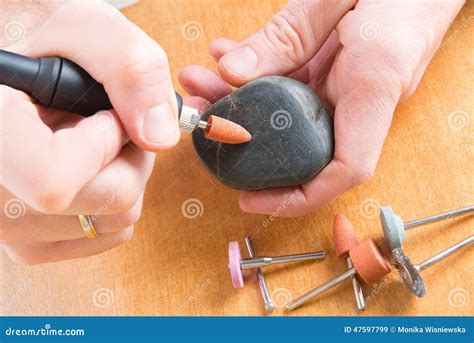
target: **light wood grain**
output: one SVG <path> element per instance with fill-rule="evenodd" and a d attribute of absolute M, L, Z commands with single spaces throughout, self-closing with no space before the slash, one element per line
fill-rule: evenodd
<path fill-rule="evenodd" d="M 252 236 L 257 253 L 272 255 L 323 249 L 329 253 L 325 260 L 294 265 L 268 267 L 266 271 L 270 291 L 277 292 L 280 306 L 287 295 L 298 296 L 345 270 L 345 262 L 335 258 L 332 243 L 332 218 L 336 212 L 344 212 L 356 226 L 360 239 L 382 237 L 378 216 L 362 215 L 370 204 L 389 204 L 406 220 L 467 205 L 473 202 L 474 186 L 474 124 L 474 80 L 473 63 L 474 7 L 471 2 L 462 11 L 448 34 L 453 36 L 435 56 L 414 96 L 398 107 L 374 178 L 366 184 L 348 192 L 332 203 L 308 216 L 295 219 L 278 219 L 265 226 L 266 216 L 245 214 L 238 208 L 238 192 L 220 184 L 206 172 L 193 150 L 189 137 L 183 137 L 177 149 L 159 155 L 146 194 L 143 215 L 132 241 L 116 249 L 94 257 L 52 264 L 27 267 L 13 264 L 4 253 L 0 253 L 1 273 L 0 279 L 1 315 L 264 315 L 256 278 L 247 272 L 246 287 L 240 291 L 232 288 L 227 267 L 227 243 L 232 240 L 242 241 L 247 234 Z M 170 1 L 143 1 L 123 11 L 126 15 L 161 44 L 168 54 L 176 87 L 181 91 L 176 78 L 180 69 L 189 64 L 215 65 L 207 52 L 212 39 L 223 36 L 239 40 L 256 31 L 283 5 L 284 1 L 216 1 Z M 417 299 L 407 292 L 394 273 L 377 285 L 363 287 L 368 297 L 366 315 L 472 315 L 474 311 L 473 252 L 472 247 L 423 272 L 429 292 L 423 299 Z M 471 217 L 419 228 L 407 234 L 406 250 L 417 263 L 474 232 L 474 221 Z M 275 315 L 354 315 L 355 303 L 350 283 L 346 282 L 296 311 L 287 314 L 282 308 L 275 311 Z M 203 215 L 195 219 L 186 219 L 181 212 L 182 203 L 189 198 L 198 198 L 204 206 Z M 193 41 L 184 40 L 182 26 L 189 21 L 199 22 L 203 29 L 201 38 Z M 455 111 L 464 111 L 472 123 L 457 131 L 449 124 L 448 117 Z M 450 294 L 460 289 L 468 298 L 464 306 L 456 307 L 449 303 Z M 104 301 L 105 307 L 95 305 L 93 296 L 107 288 L 112 296 L 107 304 L 106 297 L 96 299 Z"/>

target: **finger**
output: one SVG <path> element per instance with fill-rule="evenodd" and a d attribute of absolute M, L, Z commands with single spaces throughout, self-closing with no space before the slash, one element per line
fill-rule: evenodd
<path fill-rule="evenodd" d="M 284 188 L 278 188 L 258 191 L 242 192 L 239 199 L 239 204 L 242 210 L 246 212 L 253 213 L 270 214 L 277 213 L 279 217 L 296 217 L 306 215 L 334 199 L 341 194 L 353 186 L 352 171 L 337 160 L 333 160 L 323 171 L 312 180 L 300 187 Z M 291 197 L 292 201 L 288 202 Z M 314 194 L 315 192 L 320 194 Z"/>
<path fill-rule="evenodd" d="M 51 128 L 53 132 L 61 128 L 74 126 L 79 120 L 84 118 L 82 116 L 76 115 L 71 113 L 50 108 L 42 108 L 41 106 L 37 106 L 38 108 L 37 114 L 46 125 Z M 27 100 L 32 102 L 31 98 Z"/>
<path fill-rule="evenodd" d="M 30 265 L 66 260 L 90 256 L 106 251 L 130 240 L 133 234 L 134 228 L 132 226 L 119 232 L 106 234 L 101 235 L 93 239 L 86 238 L 49 243 L 37 243 L 21 245 L 9 245 L 5 246 L 5 250 L 11 259 L 18 263 Z"/>
<path fill-rule="evenodd" d="M 335 2 L 313 1 L 290 1 L 286 7 L 272 18 L 263 29 L 240 43 L 239 47 L 224 54 L 219 60 L 218 69 L 224 80 L 238 86 L 258 77 L 268 75 L 285 75 L 300 68 L 310 60 L 324 43 L 339 21 L 355 4 L 356 0 L 340 0 Z"/>
<path fill-rule="evenodd" d="M 327 101 L 327 97 L 325 93 L 325 83 L 327 78 L 342 47 L 337 32 L 334 30 L 324 44 L 311 61 L 307 65 L 309 70 L 307 70 L 309 79 L 308 86 L 325 102 Z M 335 106 L 335 103 L 330 105 Z"/>
<path fill-rule="evenodd" d="M 336 30 L 333 30 L 332 32 L 314 57 L 307 63 L 300 68 L 286 75 L 289 77 L 308 84 L 319 95 L 323 90 L 323 85 L 338 52 L 342 46 L 339 41 L 339 38 Z M 226 38 L 220 38 L 222 39 L 217 39 L 211 43 L 210 52 L 213 58 L 217 61 L 227 52 L 237 47 L 239 43 Z"/>
<path fill-rule="evenodd" d="M 311 60 L 301 68 L 289 74 L 288 77 L 295 79 L 307 84 L 317 95 L 321 101 L 325 109 L 330 112 L 333 112 L 334 104 L 330 102 L 326 93 L 326 88 L 325 86 L 326 80 L 332 68 L 338 54 L 342 50 L 342 45 L 340 44 L 337 32 L 334 30 L 321 48 Z"/>
<path fill-rule="evenodd" d="M 8 47 L 12 51 L 33 56 L 60 56 L 74 61 L 86 70 L 98 81 L 102 83 L 129 136 L 138 146 L 146 150 L 157 151 L 169 148 L 178 142 L 180 134 L 177 122 L 177 107 L 166 54 L 158 44 L 111 6 L 101 2 L 70 2 L 54 13 L 46 23 L 33 33 L 17 43 Z"/>
<path fill-rule="evenodd" d="M 129 144 L 123 148 L 119 155 L 80 190 L 68 208 L 61 212 L 62 215 L 76 215 L 80 214 L 99 215 L 104 215 L 121 213 L 132 207 L 143 193 L 147 182 L 152 172 L 155 158 L 155 154 L 141 150 L 133 144 Z"/>
<path fill-rule="evenodd" d="M 24 101 L 18 96 L 19 92 L 4 86 L 0 88 L 0 109 L 2 113 L 2 123 L 5 128 L 1 137 L 2 150 L 1 159 L 3 171 L 2 176 L 2 183 L 18 197 L 25 201 L 30 206 L 44 213 L 59 213 L 67 208 L 77 193 L 105 166 L 116 157 L 125 141 L 125 134 L 122 126 L 116 114 L 108 111 L 99 112 L 95 117 L 84 118 L 73 128 L 64 129 L 54 132 L 41 121 L 37 114 L 37 107 L 28 101 Z M 98 125 L 96 118 L 103 118 L 107 125 Z"/>
<path fill-rule="evenodd" d="M 179 81 L 188 94 L 202 97 L 213 103 L 232 92 L 232 88 L 215 73 L 208 69 L 198 65 L 192 65 L 184 68 L 179 75 Z"/>
<path fill-rule="evenodd" d="M 236 41 L 230 39 L 224 38 L 220 38 L 213 41 L 210 46 L 209 51 L 211 55 L 217 63 L 223 55 L 229 51 L 234 49 L 238 47 L 239 43 Z"/>
<path fill-rule="evenodd" d="M 81 226 L 77 215 L 70 216 L 60 215 L 44 215 L 35 213 L 26 209 L 23 216 L 12 218 L 5 216 L 1 217 L 2 230 L 0 230 L 0 244 L 13 245 L 21 245 L 27 243 L 38 243 L 55 242 L 85 238 L 86 236 Z M 96 230 L 99 235 L 121 231 L 135 224 L 139 219 L 141 214 L 143 202 L 143 192 L 136 203 L 130 208 L 122 213 L 111 215 L 105 215 L 99 212 L 92 215 L 90 217 Z"/>
<path fill-rule="evenodd" d="M 305 208 L 305 204 L 306 200 L 302 192 L 301 187 L 284 187 L 280 188 L 277 188 L 254 191 L 241 191 L 239 199 L 239 205 L 242 210 L 246 212 L 253 213 L 271 214 L 276 213 L 276 209 L 283 208 L 284 212 L 278 210 L 278 215 L 283 217 L 288 216 L 287 213 L 297 215 L 299 209 Z M 285 205 L 285 200 L 289 200 L 291 195 L 291 201 Z"/>

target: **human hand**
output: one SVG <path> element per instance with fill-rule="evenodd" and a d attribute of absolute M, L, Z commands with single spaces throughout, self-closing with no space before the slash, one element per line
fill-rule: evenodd
<path fill-rule="evenodd" d="M 196 106 L 215 101 L 231 92 L 229 85 L 240 86 L 258 77 L 269 75 L 285 75 L 299 80 L 309 85 L 322 100 L 328 110 L 334 108 L 335 152 L 333 160 L 318 176 L 297 188 L 293 187 L 241 192 L 240 207 L 246 212 L 272 214 L 278 210 L 280 216 L 298 216 L 307 214 L 331 201 L 345 191 L 370 179 L 373 175 L 398 101 L 409 97 L 414 91 L 449 26 L 462 6 L 463 1 L 433 2 L 359 1 L 350 12 L 356 1 L 292 1 L 258 32 L 240 43 L 227 39 L 218 39 L 211 44 L 210 53 L 218 63 L 219 76 L 199 66 L 189 66 L 180 73 L 180 82 L 192 97 L 186 100 Z M 291 195 L 292 202 L 285 201 Z"/>
<path fill-rule="evenodd" d="M 133 226 L 140 216 L 145 186 L 152 171 L 155 157 L 154 152 L 170 148 L 176 144 L 180 135 L 177 123 L 177 107 L 166 56 L 160 46 L 111 6 L 100 2 L 70 2 L 61 7 L 40 27 L 30 35 L 5 49 L 32 57 L 61 56 L 79 64 L 104 86 L 114 107 L 112 111 L 102 111 L 88 118 L 35 105 L 26 94 L 0 85 L 0 107 L 2 119 L 1 174 L 1 200 L 3 211 L 0 223 L 0 241 L 12 259 L 29 264 L 48 262 L 92 255 L 113 247 L 129 239 L 133 232 Z M 78 214 L 91 215 L 99 235 L 95 240 L 87 239 L 79 223 Z"/>

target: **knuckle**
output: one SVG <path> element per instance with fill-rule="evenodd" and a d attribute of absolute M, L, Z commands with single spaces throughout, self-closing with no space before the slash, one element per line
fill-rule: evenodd
<path fill-rule="evenodd" d="M 57 214 L 62 212 L 68 208 L 72 200 L 72 197 L 70 187 L 64 184 L 56 182 L 44 182 L 41 188 L 36 191 L 34 195 L 34 207 L 42 213 L 47 214 Z"/>
<path fill-rule="evenodd" d="M 140 218 L 142 211 L 142 203 L 140 200 L 140 202 L 136 204 L 131 208 L 126 211 L 126 212 L 116 215 L 114 219 L 114 226 L 119 228 L 119 230 L 115 230 L 115 231 L 119 231 L 129 227 L 132 226 L 137 223 Z"/>
<path fill-rule="evenodd" d="M 114 206 L 116 211 L 119 213 L 126 212 L 130 210 L 134 205 L 138 197 L 138 194 L 135 194 L 135 190 L 132 190 L 133 193 L 129 193 L 127 194 L 124 190 L 117 194 L 117 195 Z"/>
<path fill-rule="evenodd" d="M 143 186 L 141 185 L 131 177 L 125 180 L 120 177 L 116 179 L 115 184 L 113 188 L 114 192 L 113 199 L 113 206 L 116 213 L 126 212 L 133 208 L 139 196 L 143 190 Z"/>
<path fill-rule="evenodd" d="M 141 206 L 134 206 L 126 212 L 122 213 L 123 214 L 118 215 L 117 220 L 118 225 L 121 229 L 126 228 L 130 226 L 132 226 L 136 223 L 137 223 L 140 218 L 141 214 Z"/>
<path fill-rule="evenodd" d="M 128 89 L 139 87 L 150 87 L 169 79 L 168 60 L 165 52 L 157 43 L 144 41 L 143 37 L 138 38 L 134 38 L 135 42 L 131 42 L 132 48 L 128 50 L 130 51 L 124 59 L 120 77 L 122 82 L 122 86 Z"/>
<path fill-rule="evenodd" d="M 353 170 L 353 185 L 356 186 L 364 183 L 368 181 L 373 178 L 375 171 L 375 167 L 367 163 L 354 169 Z"/>
<path fill-rule="evenodd" d="M 60 155 L 50 152 L 43 158 L 46 162 L 37 167 L 35 180 L 32 180 L 35 187 L 32 202 L 32 207 L 44 214 L 60 214 L 69 207 L 73 199 L 76 194 L 77 182 L 67 170 L 65 167 L 68 159 L 62 159 L 63 155 Z M 60 146 L 62 142 L 58 141 L 51 144 Z"/>
<path fill-rule="evenodd" d="M 46 261 L 41 260 L 41 256 L 35 252 L 23 250 L 18 250 L 6 247 L 6 251 L 11 260 L 16 263 L 22 265 L 35 265 Z"/>
<path fill-rule="evenodd" d="M 376 166 L 376 162 L 374 163 L 367 161 L 357 165 L 353 162 L 340 159 L 337 159 L 338 165 L 344 178 L 348 180 L 347 188 L 355 187 L 368 181 L 374 176 Z"/>
<path fill-rule="evenodd" d="M 35 196 L 35 200 L 36 208 L 41 212 L 45 214 L 57 214 L 63 212 L 68 206 L 70 202 L 64 192 L 60 189 L 45 189 L 45 190 L 37 192 Z"/>
<path fill-rule="evenodd" d="M 305 54 L 307 43 L 304 34 L 301 29 L 299 24 L 301 21 L 297 14 L 293 14 L 288 10 L 284 10 L 274 16 L 264 27 L 263 31 L 267 41 L 270 45 L 272 51 L 279 56 L 274 56 L 280 58 L 282 53 L 287 58 L 296 63 L 305 58 Z"/>

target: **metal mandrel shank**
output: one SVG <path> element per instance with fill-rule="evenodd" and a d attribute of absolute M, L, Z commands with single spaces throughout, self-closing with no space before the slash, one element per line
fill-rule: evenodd
<path fill-rule="evenodd" d="M 431 223 L 443 220 L 462 215 L 472 212 L 474 212 L 474 205 L 473 205 L 462 208 L 450 211 L 422 218 L 406 222 L 403 225 L 406 230 Z"/>
<path fill-rule="evenodd" d="M 279 263 L 283 263 L 301 261 L 325 258 L 325 251 L 319 251 L 315 252 L 305 253 L 300 254 L 288 255 L 273 257 L 259 257 L 247 259 L 241 259 L 241 269 L 249 269 L 261 267 Z"/>
<path fill-rule="evenodd" d="M 467 238 L 448 248 L 429 258 L 417 265 L 417 269 L 421 271 L 438 262 L 464 247 L 465 247 L 474 242 L 474 235 L 472 235 Z"/>
<path fill-rule="evenodd" d="M 270 312 L 274 310 L 275 306 L 271 298 L 271 296 L 265 279 L 264 274 L 261 268 L 257 268 L 255 269 L 260 289 L 264 303 L 265 311 Z M 253 259 L 256 255 L 250 237 L 245 237 L 245 241 L 249 255 Z"/>
<path fill-rule="evenodd" d="M 292 310 L 329 289 L 347 279 L 351 277 L 356 275 L 356 271 L 355 268 L 351 268 L 342 274 L 329 281 L 314 289 L 294 300 L 287 304 L 286 308 L 289 310 Z"/>
<path fill-rule="evenodd" d="M 359 280 L 358 280 L 356 275 L 352 275 L 352 283 L 355 296 L 358 310 L 364 310 L 365 308 L 365 301 L 361 286 Z M 346 258 L 347 264 L 350 269 L 353 268 L 352 260 L 348 257 Z"/>

